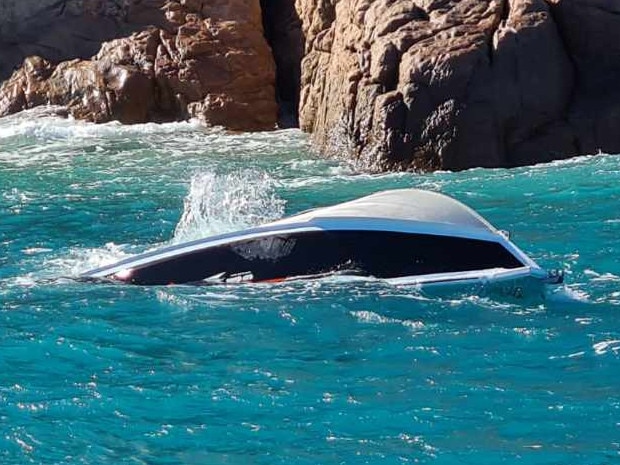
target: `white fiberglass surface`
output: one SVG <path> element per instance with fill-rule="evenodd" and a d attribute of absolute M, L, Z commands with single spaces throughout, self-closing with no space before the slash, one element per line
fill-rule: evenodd
<path fill-rule="evenodd" d="M 278 224 L 310 222 L 325 218 L 367 218 L 409 221 L 421 223 L 450 225 L 470 229 L 495 232 L 495 228 L 477 213 L 462 203 L 448 196 L 435 192 L 416 189 L 399 189 L 380 192 L 348 202 L 332 206 L 312 210 L 274 223 Z"/>

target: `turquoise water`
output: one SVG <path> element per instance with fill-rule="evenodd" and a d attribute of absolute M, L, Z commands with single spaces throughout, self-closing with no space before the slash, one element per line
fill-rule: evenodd
<path fill-rule="evenodd" d="M 186 123 L 127 127 L 76 123 L 30 113 L 0 121 L 0 464 L 350 464 L 365 463 L 500 464 L 619 464 L 620 458 L 620 157 L 603 155 L 514 170 L 473 170 L 460 173 L 364 175 L 342 162 L 322 159 L 311 152 L 305 136 L 296 131 L 236 136 Z M 273 286 L 139 287 L 83 284 L 70 279 L 78 273 L 154 247 L 256 224 L 305 209 L 350 199 L 379 190 L 412 186 L 446 192 L 476 208 L 496 226 L 511 231 L 513 240 L 544 266 L 565 268 L 567 284 L 544 299 L 502 299 L 464 293 L 437 298 L 406 287 L 393 287 L 377 282 L 320 281 Z"/>

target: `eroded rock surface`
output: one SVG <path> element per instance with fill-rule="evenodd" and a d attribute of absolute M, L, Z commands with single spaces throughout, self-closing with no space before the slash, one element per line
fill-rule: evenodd
<path fill-rule="evenodd" d="M 578 150 L 576 135 L 566 119 L 574 87 L 574 68 L 548 3 L 542 0 L 297 0 L 307 40 L 302 75 L 300 120 L 303 128 L 312 133 L 317 144 L 326 151 L 351 153 L 367 166 L 380 169 L 462 169 L 475 166 L 510 166 L 575 154 Z"/>
<path fill-rule="evenodd" d="M 13 16 L 35 19 L 36 15 L 60 17 L 48 25 L 53 31 L 64 30 L 70 43 L 76 32 L 69 27 L 75 23 L 86 37 L 91 37 L 100 49 L 91 59 L 77 59 L 55 63 L 55 53 L 46 54 L 47 59 L 31 55 L 0 89 L 0 116 L 43 104 L 63 105 L 77 118 L 100 122 L 116 120 L 126 123 L 175 120 L 196 117 L 211 125 L 219 125 L 238 130 L 262 130 L 275 128 L 277 113 L 275 94 L 275 67 L 270 49 L 263 35 L 261 10 L 259 0 L 185 0 L 174 1 L 153 0 L 43 1 L 35 9 L 29 1 L 13 9 Z M 79 41 L 80 52 L 69 53 L 62 43 L 52 46 L 62 54 L 80 56 L 88 50 L 88 40 Z M 98 25 L 90 34 L 88 30 L 89 17 Z M 101 37 L 124 36 L 101 44 Z M 47 35 L 33 32 L 40 40 L 46 40 Z M 22 11 L 27 6 L 38 11 Z M 47 47 L 55 42 L 45 41 Z"/>
<path fill-rule="evenodd" d="M 117 119 L 124 122 L 163 121 L 197 117 L 209 124 L 247 130 L 274 128 L 278 101 L 280 126 L 300 126 L 312 136 L 319 151 L 354 158 L 365 169 L 433 170 L 523 165 L 597 151 L 620 153 L 620 41 L 620 3 L 616 0 L 6 0 L 0 3 L 0 80 L 25 56 L 30 56 L 0 90 L 0 115 L 47 103 L 63 105 L 76 117 L 98 121 Z"/>

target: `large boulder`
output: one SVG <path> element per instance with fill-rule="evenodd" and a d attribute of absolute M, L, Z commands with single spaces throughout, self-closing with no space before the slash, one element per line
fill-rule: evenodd
<path fill-rule="evenodd" d="M 221 125 L 234 130 L 257 130 L 274 129 L 277 118 L 277 106 L 275 98 L 275 67 L 270 49 L 263 35 L 261 10 L 259 0 L 216 0 L 205 2 L 199 0 L 115 2 L 109 0 L 89 3 L 99 5 L 92 15 L 116 15 L 116 23 L 123 19 L 116 32 L 134 30 L 138 31 L 104 43 L 91 59 L 76 59 L 55 64 L 41 57 L 30 57 L 0 88 L 0 116 L 42 104 L 63 105 L 74 117 L 97 122 L 116 120 L 126 123 L 179 120 L 191 117 L 199 118 L 207 124 Z M 111 10 L 101 10 L 106 3 Z M 82 8 L 90 2 L 83 1 Z M 70 21 L 78 21 L 74 15 Z"/>
<path fill-rule="evenodd" d="M 576 135 L 565 119 L 574 88 L 574 69 L 548 4 L 541 0 L 296 0 L 306 39 L 306 53 L 302 66 L 300 117 L 302 129 L 313 133 L 316 144 L 325 151 L 351 155 L 366 167 L 378 169 L 463 169 L 476 166 L 510 166 L 577 154 Z"/>

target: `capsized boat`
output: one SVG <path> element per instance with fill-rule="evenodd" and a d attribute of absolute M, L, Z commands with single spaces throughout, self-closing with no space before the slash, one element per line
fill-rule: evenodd
<path fill-rule="evenodd" d="M 415 189 L 400 189 L 380 192 L 348 202 L 309 211 L 257 227 L 171 246 L 126 259 L 85 273 L 84 278 L 105 279 L 140 285 L 196 284 L 252 282 L 278 282 L 296 279 L 308 279 L 336 275 L 373 277 L 394 284 L 431 285 L 513 282 L 524 279 L 541 283 L 556 284 L 562 282 L 562 274 L 542 269 L 510 240 L 507 234 L 495 228 L 475 211 L 455 199 L 439 193 Z"/>

